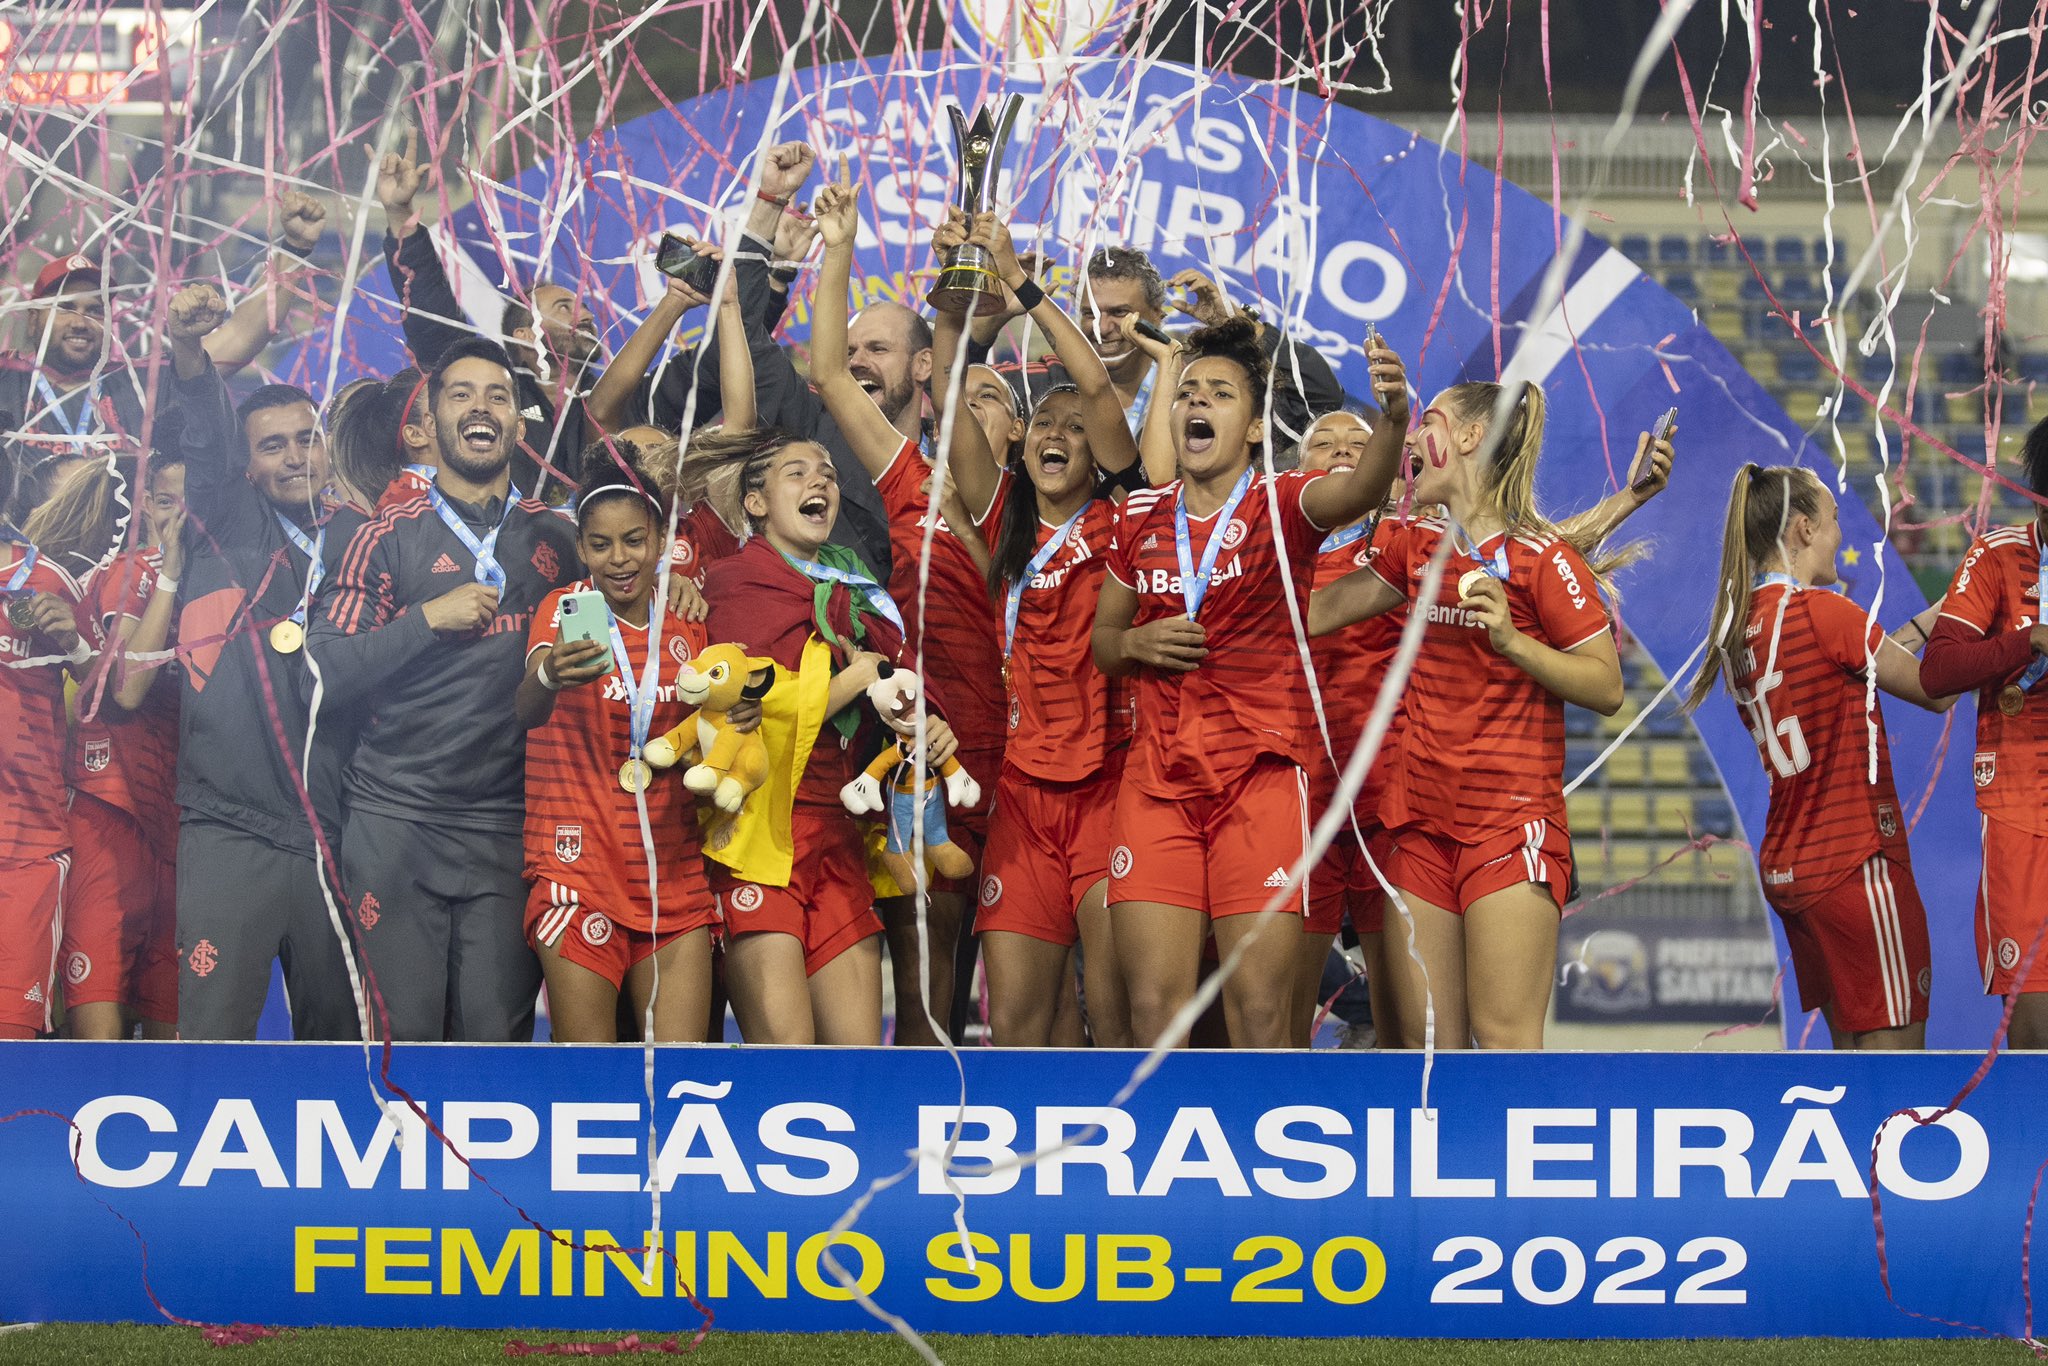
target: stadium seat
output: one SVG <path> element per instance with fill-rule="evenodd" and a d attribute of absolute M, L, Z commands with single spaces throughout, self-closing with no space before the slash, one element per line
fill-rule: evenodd
<path fill-rule="evenodd" d="M 1698 278 L 1703 298 L 1714 303 L 1734 303 L 1739 299 L 1742 276 L 1739 272 L 1727 269 L 1708 269 L 1700 273 Z"/>
<path fill-rule="evenodd" d="M 1694 832 L 1694 802 L 1689 794 L 1660 793 L 1653 800 L 1654 830 L 1660 835 L 1678 838 L 1690 837 Z"/>
<path fill-rule="evenodd" d="M 1981 353 L 1973 347 L 1967 350 L 1945 351 L 1939 356 L 1936 368 L 1937 376 L 1942 383 L 1953 386 L 1966 386 L 1981 384 L 1985 374 Z"/>
<path fill-rule="evenodd" d="M 1652 247 L 1649 236 L 1641 234 L 1628 234 L 1621 237 L 1616 244 L 1619 251 L 1639 266 L 1646 267 L 1653 263 Z"/>
<path fill-rule="evenodd" d="M 1858 357 L 1856 368 L 1859 378 L 1867 384 L 1874 385 L 1883 383 L 1893 370 L 1893 358 L 1882 349 L 1872 354 Z M 1899 357 L 1900 369 L 1905 367 L 1906 357 Z"/>
<path fill-rule="evenodd" d="M 1823 294 L 1809 275 L 1803 272 L 1792 272 L 1784 275 L 1779 282 L 1776 291 L 1781 302 L 1789 306 L 1811 306 L 1822 302 Z"/>
<path fill-rule="evenodd" d="M 1745 320 L 1739 309 L 1725 306 L 1708 308 L 1703 315 L 1712 335 L 1724 345 L 1732 350 L 1739 349 L 1747 340 Z"/>
<path fill-rule="evenodd" d="M 1691 257 L 1691 244 L 1686 236 L 1674 234 L 1666 234 L 1659 238 L 1657 244 L 1657 260 L 1660 265 L 1673 265 L 1690 263 Z"/>
<path fill-rule="evenodd" d="M 1674 739 L 1686 737 L 1690 730 L 1690 724 L 1686 717 L 1678 713 L 1676 699 L 1666 699 L 1656 710 L 1645 723 L 1642 731 L 1652 738 Z"/>
<path fill-rule="evenodd" d="M 1958 427 L 1966 427 L 1973 423 L 1981 422 L 1984 410 L 1984 395 L 1976 392 L 1945 394 L 1943 398 L 1947 420 Z"/>
<path fill-rule="evenodd" d="M 1609 837 L 1641 836 L 1651 833 L 1653 814 L 1649 797 L 1641 793 L 1615 791 L 1607 793 L 1603 821 L 1600 826 Z"/>
<path fill-rule="evenodd" d="M 1697 259 L 1704 263 L 1716 265 L 1726 265 L 1734 260 L 1734 252 L 1732 244 L 1712 236 L 1702 236 L 1697 243 Z"/>
<path fill-rule="evenodd" d="M 1744 368 L 1757 380 L 1768 387 L 1776 384 L 1779 376 L 1779 356 L 1769 349 L 1752 348 L 1743 353 Z"/>
<path fill-rule="evenodd" d="M 1590 788 L 1585 788 L 1571 794 L 1567 801 L 1567 821 L 1570 828 L 1579 835 L 1597 838 L 1604 828 L 1603 799 L 1602 794 Z"/>
<path fill-rule="evenodd" d="M 1680 744 L 1661 743 L 1648 746 L 1650 782 L 1659 787 L 1690 788 L 1694 782 L 1688 747 Z"/>
<path fill-rule="evenodd" d="M 1642 786 L 1645 780 L 1645 755 L 1641 746 L 1632 742 L 1624 744 L 1612 753 L 1601 770 L 1589 783 L 1597 782 L 1604 777 L 1606 786 L 1621 788 Z M 1576 776 L 1580 769 L 1567 771 L 1567 780 Z"/>
<path fill-rule="evenodd" d="M 1813 384 L 1819 382 L 1823 371 L 1820 362 L 1813 354 L 1803 348 L 1785 353 L 1779 357 L 1778 372 L 1782 381 L 1789 384 Z"/>
<path fill-rule="evenodd" d="M 1691 812 L 1698 833 L 1712 834 L 1725 838 L 1733 838 L 1736 828 L 1733 808 L 1723 797 L 1715 796 L 1700 799 Z"/>
<path fill-rule="evenodd" d="M 1675 271 L 1666 275 L 1663 281 L 1664 288 L 1676 298 L 1689 306 L 1697 305 L 1700 292 L 1694 276 L 1688 271 Z"/>
<path fill-rule="evenodd" d="M 2002 421 L 2010 427 L 2028 424 L 2029 414 L 2028 396 L 2024 388 L 2017 386 L 2005 386 L 2000 396 L 2000 401 Z"/>
<path fill-rule="evenodd" d="M 1797 266 L 1806 264 L 1807 254 L 1807 244 L 1805 239 L 1795 236 L 1779 236 L 1772 243 L 1772 262 L 1780 266 Z"/>
<path fill-rule="evenodd" d="M 1789 416 L 1803 427 L 1825 421 L 1820 412 L 1822 393 L 1808 387 L 1778 390 L 1780 402 Z M 1793 377 L 1785 374 L 1785 380 Z"/>
<path fill-rule="evenodd" d="M 2048 383 L 2048 351 L 2022 353 L 2016 357 L 2016 372 L 2022 380 L 2037 383 Z"/>
<path fill-rule="evenodd" d="M 1597 717 L 1599 734 L 1610 740 L 1628 725 L 1641 708 L 1641 701 L 1632 697 L 1626 697 L 1621 707 L 1613 716 Z"/>
<path fill-rule="evenodd" d="M 1568 737 L 1591 737 L 1598 733 L 1600 719 L 1595 712 L 1569 705 L 1565 709 L 1565 732 Z"/>
<path fill-rule="evenodd" d="M 1869 406 L 1860 394 L 1854 390 L 1843 389 L 1837 400 L 1836 420 L 1844 425 L 1856 424 L 1866 421 L 1869 413 Z"/>
<path fill-rule="evenodd" d="M 1650 874 L 1656 863 L 1655 848 L 1645 841 L 1634 839 L 1609 839 L 1601 843 L 1598 830 L 1588 828 L 1588 839 L 1575 839 L 1575 854 L 1589 865 L 1581 876 L 1582 883 L 1610 886 L 1642 878 Z"/>
<path fill-rule="evenodd" d="M 1753 275 L 1745 274 L 1742 279 L 1739 296 L 1743 301 L 1766 305 L 1769 299 L 1763 283 Z"/>
<path fill-rule="evenodd" d="M 1689 771 L 1693 784 L 1700 787 L 1719 787 L 1720 776 L 1708 752 L 1700 745 L 1687 746 L 1686 754 Z"/>

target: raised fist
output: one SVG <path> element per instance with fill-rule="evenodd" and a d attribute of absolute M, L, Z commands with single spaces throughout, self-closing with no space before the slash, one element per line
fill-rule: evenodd
<path fill-rule="evenodd" d="M 218 289 L 208 283 L 196 283 L 186 286 L 171 300 L 168 310 L 169 335 L 173 340 L 195 341 L 210 334 L 222 325 L 228 315 L 227 303 Z"/>
<path fill-rule="evenodd" d="M 765 155 L 759 192 L 778 200 L 790 201 L 808 180 L 816 160 L 816 151 L 802 140 L 775 144 Z"/>
<path fill-rule="evenodd" d="M 327 215 L 327 208 L 324 202 L 314 196 L 299 190 L 286 188 L 276 202 L 285 244 L 298 252 L 310 251 L 318 242 L 323 231 Z"/>

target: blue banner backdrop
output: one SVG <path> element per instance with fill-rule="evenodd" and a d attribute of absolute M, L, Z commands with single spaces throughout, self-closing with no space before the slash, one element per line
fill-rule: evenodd
<path fill-rule="evenodd" d="M 874 1183 L 902 1172 L 837 1239 L 836 1259 L 878 1303 L 924 1330 L 1029 1333 L 1509 1337 L 1914 1336 L 1952 1332 L 1927 1314 L 2021 1335 L 2023 1225 L 2048 1126 L 2039 1107 L 2048 1058 L 2003 1057 L 1963 1110 L 1930 1127 L 1888 1114 L 1944 1104 L 1975 1065 L 1966 1055 L 1465 1055 L 1439 1059 L 1426 1114 L 1417 1054 L 1177 1054 L 1121 1109 L 1106 1108 L 1137 1054 L 969 1051 L 957 1169 L 973 1260 L 964 1254 L 939 1160 L 959 1089 L 950 1059 L 932 1051 L 769 1049 L 667 1048 L 656 1056 L 649 1109 L 640 1049 L 400 1046 L 393 1072 L 473 1161 L 476 1178 L 415 1120 L 381 1121 L 366 1092 L 364 1054 L 352 1045 L 116 1045 L 45 1043 L 9 1048 L 5 1100 L 71 1115 L 77 1129 L 39 1112 L 0 1125 L 0 1203 L 22 1235 L 0 1241 L 0 1320 L 156 1320 L 142 1274 L 169 1311 L 194 1320 L 302 1324 L 686 1330 L 698 1323 L 678 1276 L 726 1329 L 873 1329 L 825 1263 L 833 1226 Z M 644 1279 L 638 1258 L 604 1250 L 648 1243 L 650 1171 L 663 1187 L 660 1243 L 675 1259 Z M 1873 1142 L 1896 1309 L 1879 1284 L 1869 1180 Z M 987 1165 L 1077 1135 L 1079 1145 L 1031 1167 Z"/>
<path fill-rule="evenodd" d="M 1366 392 L 1361 338 L 1371 321 L 1401 350 L 1425 396 L 1461 378 L 1492 378 L 1528 335 L 1518 374 L 1544 383 L 1551 412 L 1539 488 L 1549 508 L 1571 511 L 1594 503 L 1625 473 L 1637 436 L 1668 406 L 1680 407 L 1679 459 L 1671 489 L 1627 527 L 1657 552 L 1623 577 L 1625 622 L 1668 675 L 1690 657 L 1706 628 L 1727 488 L 1741 462 L 1808 464 L 1833 481 L 1834 465 L 1688 308 L 1592 236 L 1571 259 L 1562 306 L 1534 318 L 1542 282 L 1566 235 L 1552 207 L 1452 152 L 1358 111 L 1218 73 L 1129 60 L 1088 64 L 1049 91 L 1013 81 L 1029 98 L 1008 158 L 1017 238 L 1070 263 L 1097 245 L 1132 245 L 1150 252 L 1164 274 L 1198 266 L 1323 351 L 1353 394 Z M 797 72 L 780 97 L 772 79 L 715 92 L 627 124 L 581 148 L 577 163 L 538 166 L 453 217 L 484 326 L 497 324 L 493 291 L 511 279 L 571 282 L 597 304 L 616 346 L 631 326 L 629 301 L 652 297 L 651 247 L 664 225 L 696 223 L 744 198 L 746 165 L 773 119 L 773 138 L 808 137 L 831 169 L 846 155 L 866 189 L 856 282 L 865 297 L 921 297 L 925 232 L 947 201 L 953 154 L 942 105 L 996 99 L 1001 67 L 975 62 L 931 73 L 851 63 Z M 1973 1046 L 1988 1041 L 1997 1013 L 1981 994 L 1970 919 L 1979 865 L 1969 764 L 1974 710 L 1967 700 L 1952 713 L 1956 734 L 1943 746 L 1943 720 L 1887 703 L 1897 777 L 1910 816 L 1932 784 L 1911 840 L 1934 943 L 1932 1045 Z M 1894 624 L 1926 603 L 1854 489 L 1841 498 L 1849 592 L 1866 606 L 1883 585 L 1883 621 Z M 1767 785 L 1752 741 L 1724 695 L 1697 719 L 1751 843 L 1762 834 Z M 403 363 L 380 267 L 343 338 L 353 369 Z M 807 303 L 799 296 L 786 328 L 798 340 L 808 331 Z M 325 354 L 308 352 L 305 373 L 325 375 Z"/>

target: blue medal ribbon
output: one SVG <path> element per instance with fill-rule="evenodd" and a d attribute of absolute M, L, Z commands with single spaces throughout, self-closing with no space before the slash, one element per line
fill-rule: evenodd
<path fill-rule="evenodd" d="M 1177 492 L 1175 504 L 1175 540 L 1186 617 L 1194 620 L 1207 593 L 1216 563 L 1235 510 L 1249 489 L 1253 472 L 1248 466 L 1238 480 L 1227 500 L 1217 514 L 1206 543 L 1199 569 L 1193 563 L 1184 483 Z"/>
<path fill-rule="evenodd" d="M 286 536 L 294 546 L 308 557 L 309 568 L 299 601 L 288 620 L 303 627 L 307 620 L 309 604 L 324 580 L 323 552 L 324 548 L 325 524 L 321 526 L 316 535 L 310 538 L 281 512 L 273 508 L 273 512 Z"/>
<path fill-rule="evenodd" d="M 87 399 L 80 416 L 75 424 L 65 414 L 61 405 L 61 400 L 42 372 L 38 369 L 33 376 L 38 391 L 44 401 L 46 410 L 69 435 L 76 438 L 88 436 L 99 429 L 98 408 L 101 395 L 101 377 L 95 376 L 90 382 Z"/>
<path fill-rule="evenodd" d="M 1752 593 L 1772 585 L 1782 585 L 1796 589 L 1800 587 L 1798 580 L 1788 573 L 1773 571 L 1756 575 L 1752 584 Z"/>
<path fill-rule="evenodd" d="M 1023 593 L 1029 584 L 1057 554 L 1092 503 L 1086 503 L 1059 528 L 1048 542 L 1032 556 L 1021 576 L 1008 584 L 1006 592 L 1003 658 L 1007 661 L 1013 649 Z"/>
<path fill-rule="evenodd" d="M 475 581 L 501 590 L 506 582 L 505 571 L 495 558 L 495 545 L 514 508 L 523 496 L 516 486 L 509 486 L 498 525 L 481 538 L 475 536 L 436 485 L 428 490 L 429 499 L 442 521 L 475 558 Z"/>
<path fill-rule="evenodd" d="M 1508 549 L 1509 539 L 1506 531 L 1500 532 L 1501 542 L 1491 557 L 1482 556 L 1477 545 L 1461 527 L 1453 522 L 1452 527 L 1454 541 L 1461 554 L 1477 563 L 1479 568 L 1498 581 L 1506 582 L 1509 577 Z"/>
<path fill-rule="evenodd" d="M 438 473 L 438 469 L 435 465 L 419 464 L 405 464 L 404 470 L 425 479 L 429 484 L 433 483 Z M 508 496 L 508 502 L 512 501 Z"/>
<path fill-rule="evenodd" d="M 2 591 L 7 598 L 12 598 L 22 590 L 39 558 L 39 553 L 35 545 L 24 542 L 26 548 L 24 557 L 11 576 Z M 17 540 L 24 539 L 17 536 Z"/>
<path fill-rule="evenodd" d="M 1140 436 L 1158 374 L 1158 365 L 1156 361 L 1147 372 L 1131 405 L 1127 410 L 1127 423 L 1134 437 Z"/>
<path fill-rule="evenodd" d="M 845 585 L 864 600 L 869 609 L 889 621 L 900 633 L 905 630 L 904 622 L 894 602 L 880 585 L 868 577 L 829 565 L 785 555 L 784 559 L 794 568 L 814 582 L 827 582 Z"/>
<path fill-rule="evenodd" d="M 1344 527 L 1327 535 L 1319 547 L 1319 554 L 1331 553 L 1355 542 L 1369 534 L 1373 529 L 1373 524 L 1369 522 Z"/>
<path fill-rule="evenodd" d="M 647 659 L 636 687 L 619 620 L 607 605 L 610 635 L 617 673 L 627 694 L 630 738 L 629 760 L 639 760 L 649 732 L 658 691 L 659 653 L 653 648 L 654 606 L 650 597 Z"/>

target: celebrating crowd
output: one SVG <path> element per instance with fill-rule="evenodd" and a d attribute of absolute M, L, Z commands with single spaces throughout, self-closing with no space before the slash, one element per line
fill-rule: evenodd
<path fill-rule="evenodd" d="M 996 1044 L 1307 1046 L 1334 940 L 1357 936 L 1381 1046 L 1541 1047 L 1561 911 L 1577 894 L 1564 791 L 1564 705 L 1613 714 L 1623 703 L 1612 573 L 1645 550 L 1609 540 L 1670 477 L 1672 424 L 1641 435 L 1623 489 L 1555 521 L 1534 500 L 1546 415 L 1539 384 L 1474 380 L 1414 400 L 1395 347 L 1368 337 L 1369 394 L 1351 404 L 1323 357 L 1190 272 L 1166 281 L 1141 252 L 1109 246 L 1079 263 L 1070 316 L 995 215 L 950 212 L 931 241 L 941 258 L 972 245 L 994 263 L 988 312 L 849 304 L 860 196 L 843 165 L 798 209 L 817 159 L 801 142 L 768 149 L 735 251 L 693 239 L 664 243 L 666 291 L 614 355 L 575 290 L 543 281 L 507 307 L 495 341 L 470 326 L 414 205 L 427 174 L 413 143 L 371 156 L 413 368 L 316 395 L 284 384 L 228 389 L 288 314 L 325 211 L 296 193 L 279 204 L 286 249 L 234 313 L 210 284 L 181 288 L 148 344 L 111 345 L 107 282 L 87 257 L 60 258 L 34 280 L 23 349 L 0 359 L 7 506 L 0 699 L 15 738 L 0 759 L 0 1037 L 116 1037 L 252 1038 L 278 963 L 298 1038 L 528 1039 L 543 982 L 556 1039 L 716 1039 L 729 1003 L 747 1043 L 880 1043 L 886 939 L 900 1043 L 947 1034 L 978 941 Z M 2047 974 L 2033 976 L 2042 710 L 2029 695 L 2048 665 L 2039 530 L 2000 528 L 1974 544 L 1945 603 L 1887 635 L 1831 586 L 1840 534 L 1832 495 L 1808 470 L 1747 467 L 1736 479 L 1698 704 L 1721 677 L 1756 736 L 1773 788 L 1759 868 L 1792 945 L 1800 995 L 1845 1046 L 1917 1047 L 1925 1030 L 1929 946 L 1873 688 L 1930 708 L 1979 688 L 1986 990 L 2018 994 L 2013 1041 L 2048 1044 Z M 1377 707 L 1387 730 L 1334 842 L 1303 878 L 1295 872 Z M 818 250 L 807 376 L 774 337 L 800 261 Z M 1383 690 L 1412 611 L 1424 617 L 1406 686 Z M 2028 478 L 2048 493 L 2048 428 L 2028 440 Z M 1019 321 L 1050 353 L 997 364 Z M 1204 977 L 1228 962 L 1216 1013 L 1192 1009 Z M 702 309 L 705 337 L 693 352 L 671 340 Z M 1170 296 L 1198 326 L 1166 332 Z"/>

